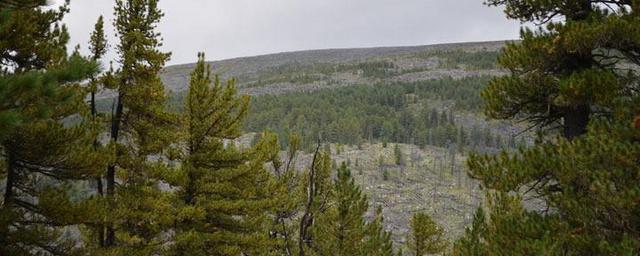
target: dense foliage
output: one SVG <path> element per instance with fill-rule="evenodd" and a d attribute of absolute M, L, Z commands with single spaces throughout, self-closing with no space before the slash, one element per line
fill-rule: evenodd
<path fill-rule="evenodd" d="M 405 74 L 427 71 L 435 69 L 460 69 L 470 71 L 497 69 L 496 59 L 499 53 L 495 51 L 486 50 L 478 51 L 465 51 L 459 50 L 430 50 L 409 55 L 403 58 L 416 58 L 433 62 L 433 65 L 410 67 L 406 67 L 402 68 L 394 64 L 395 58 L 375 58 L 360 62 L 350 62 L 337 64 L 328 62 L 326 63 L 305 63 L 293 62 L 273 67 L 265 68 L 257 78 L 254 74 L 246 74 L 237 78 L 241 81 L 253 81 L 248 83 L 247 87 L 258 87 L 278 83 L 304 84 L 319 81 L 328 81 L 329 84 L 337 83 L 332 76 L 337 73 L 344 73 L 358 75 L 364 78 L 374 79 L 386 79 Z"/>
<path fill-rule="evenodd" d="M 238 147 L 234 142 L 241 134 L 242 122 L 247 114 L 249 97 L 237 95 L 234 79 L 223 85 L 217 77 L 212 79 L 202 53 L 191 76 L 191 82 L 182 117 L 168 111 L 164 89 L 158 75 L 170 55 L 158 50 L 162 40 L 155 29 L 162 16 L 157 0 L 116 0 L 115 25 L 120 40 L 117 46 L 121 67 L 98 75 L 96 64 L 88 60 L 99 61 L 109 48 L 105 39 L 103 17 L 99 18 L 89 44 L 91 56 L 85 59 L 75 52 L 72 56 L 49 54 L 66 52 L 64 45 L 68 37 L 60 21 L 68 7 L 46 11 L 39 7 L 45 2 L 1 3 L 0 29 L 23 31 L 23 38 L 3 37 L 0 42 L 5 54 L 0 85 L 2 108 L 0 148 L 2 155 L 1 174 L 5 183 L 0 218 L 0 255 L 190 255 L 327 254 L 330 248 L 357 249 L 364 255 L 391 255 L 393 251 L 389 233 L 384 230 L 380 210 L 372 220 L 364 221 L 368 203 L 344 166 L 338 172 L 338 178 L 332 183 L 332 164 L 328 154 L 317 151 L 309 170 L 295 170 L 294 158 L 299 144 L 293 135 L 289 141 L 289 160 L 284 166 L 279 156 L 279 142 L 274 134 L 264 133 L 255 146 L 248 148 Z M 346 248 L 345 239 L 320 241 L 321 232 L 341 220 L 352 222 L 355 233 L 363 235 L 347 238 L 357 243 Z M 114 90 L 118 94 L 110 112 L 99 112 L 95 94 L 104 89 Z M 349 219 L 344 218 L 344 206 Z M 321 246 L 328 251 L 317 251 Z"/>
<path fill-rule="evenodd" d="M 97 66 L 76 54 L 68 57 L 66 46 L 69 36 L 61 21 L 68 10 L 68 5 L 48 10 L 41 9 L 45 1 L 29 1 L 13 2 L 1 1 L 0 6 L 0 69 L 0 154 L 2 161 L 0 165 L 0 176 L 4 180 L 2 204 L 0 210 L 0 255 L 28 255 L 33 253 L 54 254 L 73 254 L 77 252 L 74 241 L 61 237 L 61 230 L 54 227 L 66 227 L 86 221 L 90 215 L 88 202 L 71 201 L 68 184 L 86 179 L 100 171 L 106 163 L 99 152 L 93 150 L 91 143 L 97 134 L 93 121 L 79 122 L 72 125 L 64 125 L 62 121 L 75 116 L 85 116 L 82 88 L 78 84 L 97 72 Z"/>
<path fill-rule="evenodd" d="M 408 237 L 408 246 L 413 254 L 417 256 L 431 255 L 441 253 L 446 249 L 447 245 L 444 235 L 443 229 L 436 224 L 431 218 L 430 216 L 424 213 L 415 213 L 412 218 L 410 225 L 411 229 L 411 233 Z"/>
<path fill-rule="evenodd" d="M 263 95 L 252 97 L 248 117 L 245 123 L 245 131 L 260 132 L 267 130 L 276 133 L 281 140 L 281 146 L 288 146 L 288 134 L 293 133 L 302 135 L 302 149 L 310 151 L 318 135 L 328 142 L 357 145 L 366 142 L 385 142 L 412 143 L 421 146 L 430 145 L 444 147 L 454 146 L 459 150 L 469 150 L 485 152 L 503 148 L 514 148 L 518 145 L 526 144 L 524 136 L 516 136 L 493 131 L 488 127 L 474 123 L 462 122 L 456 117 L 457 113 L 478 113 L 483 106 L 479 93 L 491 78 L 486 76 L 457 79 L 450 78 L 427 80 L 412 82 L 390 82 L 371 85 L 360 85 L 309 92 L 295 92 L 284 95 Z M 185 96 L 184 92 L 171 94 L 168 107 L 179 112 L 185 111 L 182 106 Z"/>
<path fill-rule="evenodd" d="M 161 43 L 160 34 L 155 31 L 157 25 L 163 15 L 156 0 L 116 0 L 115 5 L 115 19 L 114 23 L 119 41 L 116 46 L 120 68 L 116 71 L 112 80 L 104 86 L 115 90 L 118 95 L 110 120 L 109 141 L 108 147 L 113 148 L 112 159 L 105 173 L 106 185 L 105 197 L 107 201 L 105 214 L 102 218 L 105 222 L 104 240 L 98 244 L 109 254 L 132 255 L 146 255 L 159 252 L 166 239 L 160 235 L 174 222 L 170 215 L 172 194 L 156 185 L 167 180 L 165 173 L 169 166 L 162 160 L 170 144 L 176 141 L 175 128 L 177 124 L 177 116 L 166 111 L 164 107 L 166 95 L 158 74 L 171 54 L 158 50 Z"/>
<path fill-rule="evenodd" d="M 394 142 L 393 161 L 401 167 L 408 161 L 397 142 L 479 152 L 505 149 L 503 153 L 486 155 L 472 154 L 468 159 L 469 173 L 487 188 L 487 205 L 478 209 L 464 236 L 453 243 L 452 255 L 640 255 L 640 95 L 640 1 L 488 0 L 489 5 L 504 6 L 508 18 L 547 25 L 536 30 L 522 29 L 522 41 L 509 43 L 497 62 L 511 73 L 502 77 L 447 78 L 413 82 L 380 82 L 386 78 L 420 70 L 403 70 L 387 59 L 332 65 L 287 65 L 273 68 L 273 75 L 248 86 L 278 82 L 307 83 L 323 79 L 332 72 L 356 72 L 372 84 L 279 95 L 239 96 L 234 79 L 222 83 L 205 63 L 204 53 L 199 55 L 187 92 L 167 96 L 159 75 L 171 53 L 161 51 L 162 39 L 156 29 L 163 15 L 158 0 L 115 0 L 114 24 L 119 41 L 116 45 L 119 67 L 100 73 L 97 63 L 109 50 L 102 17 L 98 18 L 89 46 L 91 57 L 67 53 L 68 34 L 62 22 L 68 2 L 57 8 L 44 8 L 45 0 L 0 0 L 0 172 L 4 190 L 0 207 L 0 255 L 391 255 L 396 254 L 380 208 L 372 209 L 345 161 L 339 166 L 322 144 L 332 142 L 358 145 L 365 142 Z M 481 108 L 492 118 L 524 120 L 543 131 L 534 145 L 514 152 L 515 140 L 465 122 L 462 114 L 477 114 Z M 406 246 L 414 255 L 441 254 L 447 247 L 444 232 L 427 214 L 415 213 Z M 415 58 L 440 59 L 438 68 L 477 70 L 495 69 L 496 52 L 444 51 L 419 55 Z M 108 88 L 118 96 L 101 112 L 95 95 Z M 252 146 L 236 143 L 243 130 L 260 132 Z M 300 149 L 314 152 L 307 167 L 295 165 Z M 530 198 L 538 200 L 524 206 Z M 384 181 L 390 177 L 385 168 Z"/>
<path fill-rule="evenodd" d="M 523 29 L 521 42 L 508 45 L 500 59 L 500 64 L 512 71 L 510 76 L 493 79 L 482 95 L 487 101 L 486 110 L 490 116 L 500 118 L 515 118 L 533 121 L 542 130 L 561 128 L 558 136 L 541 137 L 535 145 L 513 154 L 504 153 L 494 156 L 472 156 L 469 161 L 470 173 L 490 189 L 488 216 L 479 210 L 472 226 L 457 244 L 454 252 L 459 255 L 637 255 L 640 251 L 640 170 L 638 166 L 640 126 L 637 117 L 640 112 L 638 89 L 638 69 L 640 65 L 640 1 L 575 1 L 555 0 L 551 1 L 493 0 L 488 4 L 504 6 L 510 18 L 547 24 L 538 30 Z M 540 201 L 536 207 L 523 207 L 523 201 L 535 197 Z M 563 17 L 562 22 L 552 17 Z"/>
<path fill-rule="evenodd" d="M 469 70 L 484 70 L 497 68 L 497 59 L 499 55 L 499 52 L 491 51 L 482 51 L 470 52 L 459 50 L 455 50 L 451 51 L 443 51 L 427 52 L 418 56 L 422 58 L 437 58 L 441 59 L 440 64 L 440 68 L 463 68 Z"/>
<path fill-rule="evenodd" d="M 230 140 L 237 139 L 240 135 L 241 122 L 246 114 L 248 100 L 247 96 L 238 97 L 233 79 L 223 85 L 217 77 L 211 80 L 209 67 L 205 65 L 204 54 L 200 54 L 197 65 L 191 76 L 189 94 L 187 98 L 184 117 L 186 129 L 184 136 L 186 141 L 182 150 L 181 167 L 175 174 L 174 187 L 178 189 L 177 212 L 175 242 L 170 251 L 171 255 L 239 255 L 243 253 L 257 254 L 267 248 L 268 233 L 266 229 L 267 214 L 274 203 L 272 194 L 275 189 L 264 164 L 272 158 L 272 146 L 266 140 L 250 149 L 237 148 Z"/>
<path fill-rule="evenodd" d="M 255 97 L 251 103 L 250 113 L 246 125 L 247 131 L 260 131 L 267 129 L 279 134 L 282 139 L 289 133 L 296 133 L 303 136 L 303 142 L 307 150 L 318 134 L 327 141 L 347 144 L 359 144 L 365 142 L 383 141 L 403 143 L 414 143 L 421 146 L 429 145 L 442 146 L 456 145 L 460 148 L 477 149 L 511 147 L 517 144 L 513 137 L 494 134 L 488 129 L 459 123 L 454 113 L 462 111 L 475 113 L 482 106 L 478 94 L 489 77 L 472 77 L 458 80 L 454 79 L 443 79 L 404 83 L 353 86 L 335 89 L 328 89 L 310 93 L 293 93 L 285 95 L 264 95 Z M 443 102 L 450 107 L 442 108 Z"/>

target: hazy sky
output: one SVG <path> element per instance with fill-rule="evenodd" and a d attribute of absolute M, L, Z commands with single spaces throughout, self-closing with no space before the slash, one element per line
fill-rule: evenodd
<path fill-rule="evenodd" d="M 417 45 L 457 42 L 514 39 L 518 37 L 520 23 L 506 19 L 501 9 L 484 5 L 482 0 L 204 0 L 160 0 L 160 6 L 166 14 L 158 27 L 164 39 L 164 49 L 174 52 L 170 64 L 194 62 L 198 51 L 205 51 L 209 60 L 214 60 L 279 52 L 312 49 Z M 71 0 L 71 12 L 65 20 L 71 34 L 71 43 L 85 46 L 97 17 L 102 14 L 107 20 L 106 30 L 112 47 L 107 59 L 113 59 L 115 55 L 113 47 L 116 43 L 112 24 L 113 0 Z"/>

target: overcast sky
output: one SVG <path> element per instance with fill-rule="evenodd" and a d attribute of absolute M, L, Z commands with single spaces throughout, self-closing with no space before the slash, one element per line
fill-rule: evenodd
<path fill-rule="evenodd" d="M 195 62 L 197 51 L 206 51 L 208 61 L 271 53 L 312 49 L 421 45 L 439 43 L 517 39 L 520 23 L 506 19 L 500 8 L 483 6 L 483 0 L 257 0 L 160 0 L 160 6 L 165 14 L 158 28 L 164 39 L 164 50 L 174 52 L 169 64 Z M 104 15 L 107 20 L 106 30 L 112 47 L 107 59 L 112 59 L 116 56 L 113 47 L 116 43 L 112 24 L 114 0 L 71 0 L 71 11 L 65 19 L 71 35 L 71 45 L 80 44 L 85 47 L 98 15 Z"/>

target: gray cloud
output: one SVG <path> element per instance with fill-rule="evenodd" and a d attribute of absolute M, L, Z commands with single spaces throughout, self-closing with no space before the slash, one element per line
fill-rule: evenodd
<path fill-rule="evenodd" d="M 208 59 L 213 60 L 278 52 L 311 49 L 414 45 L 455 42 L 517 39 L 520 23 L 506 19 L 501 9 L 482 5 L 483 0 L 266 0 L 162 0 L 159 4 L 166 14 L 158 28 L 164 39 L 164 50 L 174 52 L 170 64 L 193 62 L 198 51 L 205 51 Z M 113 0 L 71 0 L 71 13 L 64 19 L 71 33 L 71 43 L 85 45 L 98 15 L 104 15 L 108 23 L 106 28 L 112 50 L 107 59 L 114 60 L 115 54 L 114 46 L 117 42 L 112 24 Z"/>

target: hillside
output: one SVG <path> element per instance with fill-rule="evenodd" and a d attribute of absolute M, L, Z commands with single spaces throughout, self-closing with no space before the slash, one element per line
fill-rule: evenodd
<path fill-rule="evenodd" d="M 472 66 L 451 66 L 452 62 L 483 61 L 479 57 L 486 53 L 493 55 L 503 47 L 505 42 L 501 41 L 487 42 L 444 44 L 420 46 L 313 50 L 272 54 L 259 56 L 238 58 L 209 62 L 215 73 L 220 74 L 222 78 L 235 77 L 243 90 L 250 94 L 280 93 L 290 91 L 307 90 L 349 84 L 361 83 L 370 80 L 360 75 L 355 76 L 344 67 L 342 71 L 334 67 L 340 65 L 381 62 L 392 63 L 400 72 L 393 80 L 407 80 L 412 81 L 431 78 L 438 78 L 447 76 L 458 77 L 469 76 L 481 74 L 495 74 L 501 72 L 493 68 L 476 68 Z M 188 77 L 195 64 L 184 64 L 166 67 L 162 75 L 163 82 L 168 89 L 173 92 L 184 91 L 188 85 Z M 302 74 L 310 79 L 306 81 L 289 79 L 292 74 Z M 327 80 L 334 80 L 335 84 L 329 84 Z"/>
<path fill-rule="evenodd" d="M 276 4 L 264 1 L 52 0 L 0 0 L 0 213 L 0 255 L 56 255 L 165 256 L 198 255 L 374 256 L 613 255 L 640 255 L 640 0 L 592 1 L 560 0 L 532 1 L 515 0 L 451 1 L 286 1 Z M 458 43 L 415 45 L 426 42 L 452 42 Z"/>
<path fill-rule="evenodd" d="M 507 122 L 487 121 L 481 113 L 482 103 L 479 93 L 491 77 L 506 73 L 496 67 L 496 60 L 504 41 L 407 47 L 319 50 L 283 53 L 210 62 L 213 72 L 224 78 L 235 77 L 240 93 L 253 95 L 245 130 L 249 134 L 269 130 L 279 134 L 281 146 L 286 147 L 289 133 L 301 134 L 304 152 L 299 153 L 298 169 L 303 170 L 309 162 L 310 152 L 319 134 L 332 150 L 332 158 L 337 162 L 349 162 L 357 181 L 368 195 L 372 204 L 383 206 L 387 229 L 394 232 L 393 240 L 402 245 L 411 213 L 425 210 L 444 226 L 450 239 L 459 236 L 468 223 L 482 196 L 476 182 L 467 177 L 465 165 L 466 154 L 472 151 L 489 153 L 527 143 L 528 136 L 515 136 L 524 128 Z M 181 111 L 193 64 L 166 67 L 161 77 L 170 93 L 170 108 Z M 405 161 L 401 164 L 394 163 L 394 145 L 402 149 Z M 102 107 L 105 111 L 110 101 L 103 98 Z"/>
<path fill-rule="evenodd" d="M 265 129 L 274 131 L 286 138 L 286 134 L 291 132 L 307 134 L 306 142 L 313 142 L 318 133 L 332 128 L 333 136 L 324 136 L 332 142 L 352 144 L 374 139 L 411 144 L 445 146 L 448 140 L 455 142 L 457 136 L 452 130 L 463 129 L 472 136 L 472 130 L 493 133 L 498 140 L 511 140 L 510 136 L 521 131 L 507 123 L 493 122 L 489 123 L 480 115 L 482 102 L 479 93 L 490 77 L 505 74 L 496 65 L 496 59 L 505 42 L 480 42 L 423 46 L 352 49 L 317 50 L 275 54 L 210 62 L 213 72 L 225 79 L 233 76 L 236 80 L 240 93 L 258 96 L 253 98 L 251 111 L 245 128 L 249 131 L 258 132 Z M 171 94 L 171 105 L 180 111 L 193 64 L 166 67 L 162 77 Z M 449 115 L 450 127 L 443 127 L 433 120 L 433 112 Z M 434 124 L 443 138 L 437 143 L 425 130 Z M 348 134 L 347 124 L 357 123 L 353 129 L 362 131 Z M 429 119 L 429 124 L 420 125 L 420 119 Z M 404 113 L 404 117 L 388 113 Z"/>

